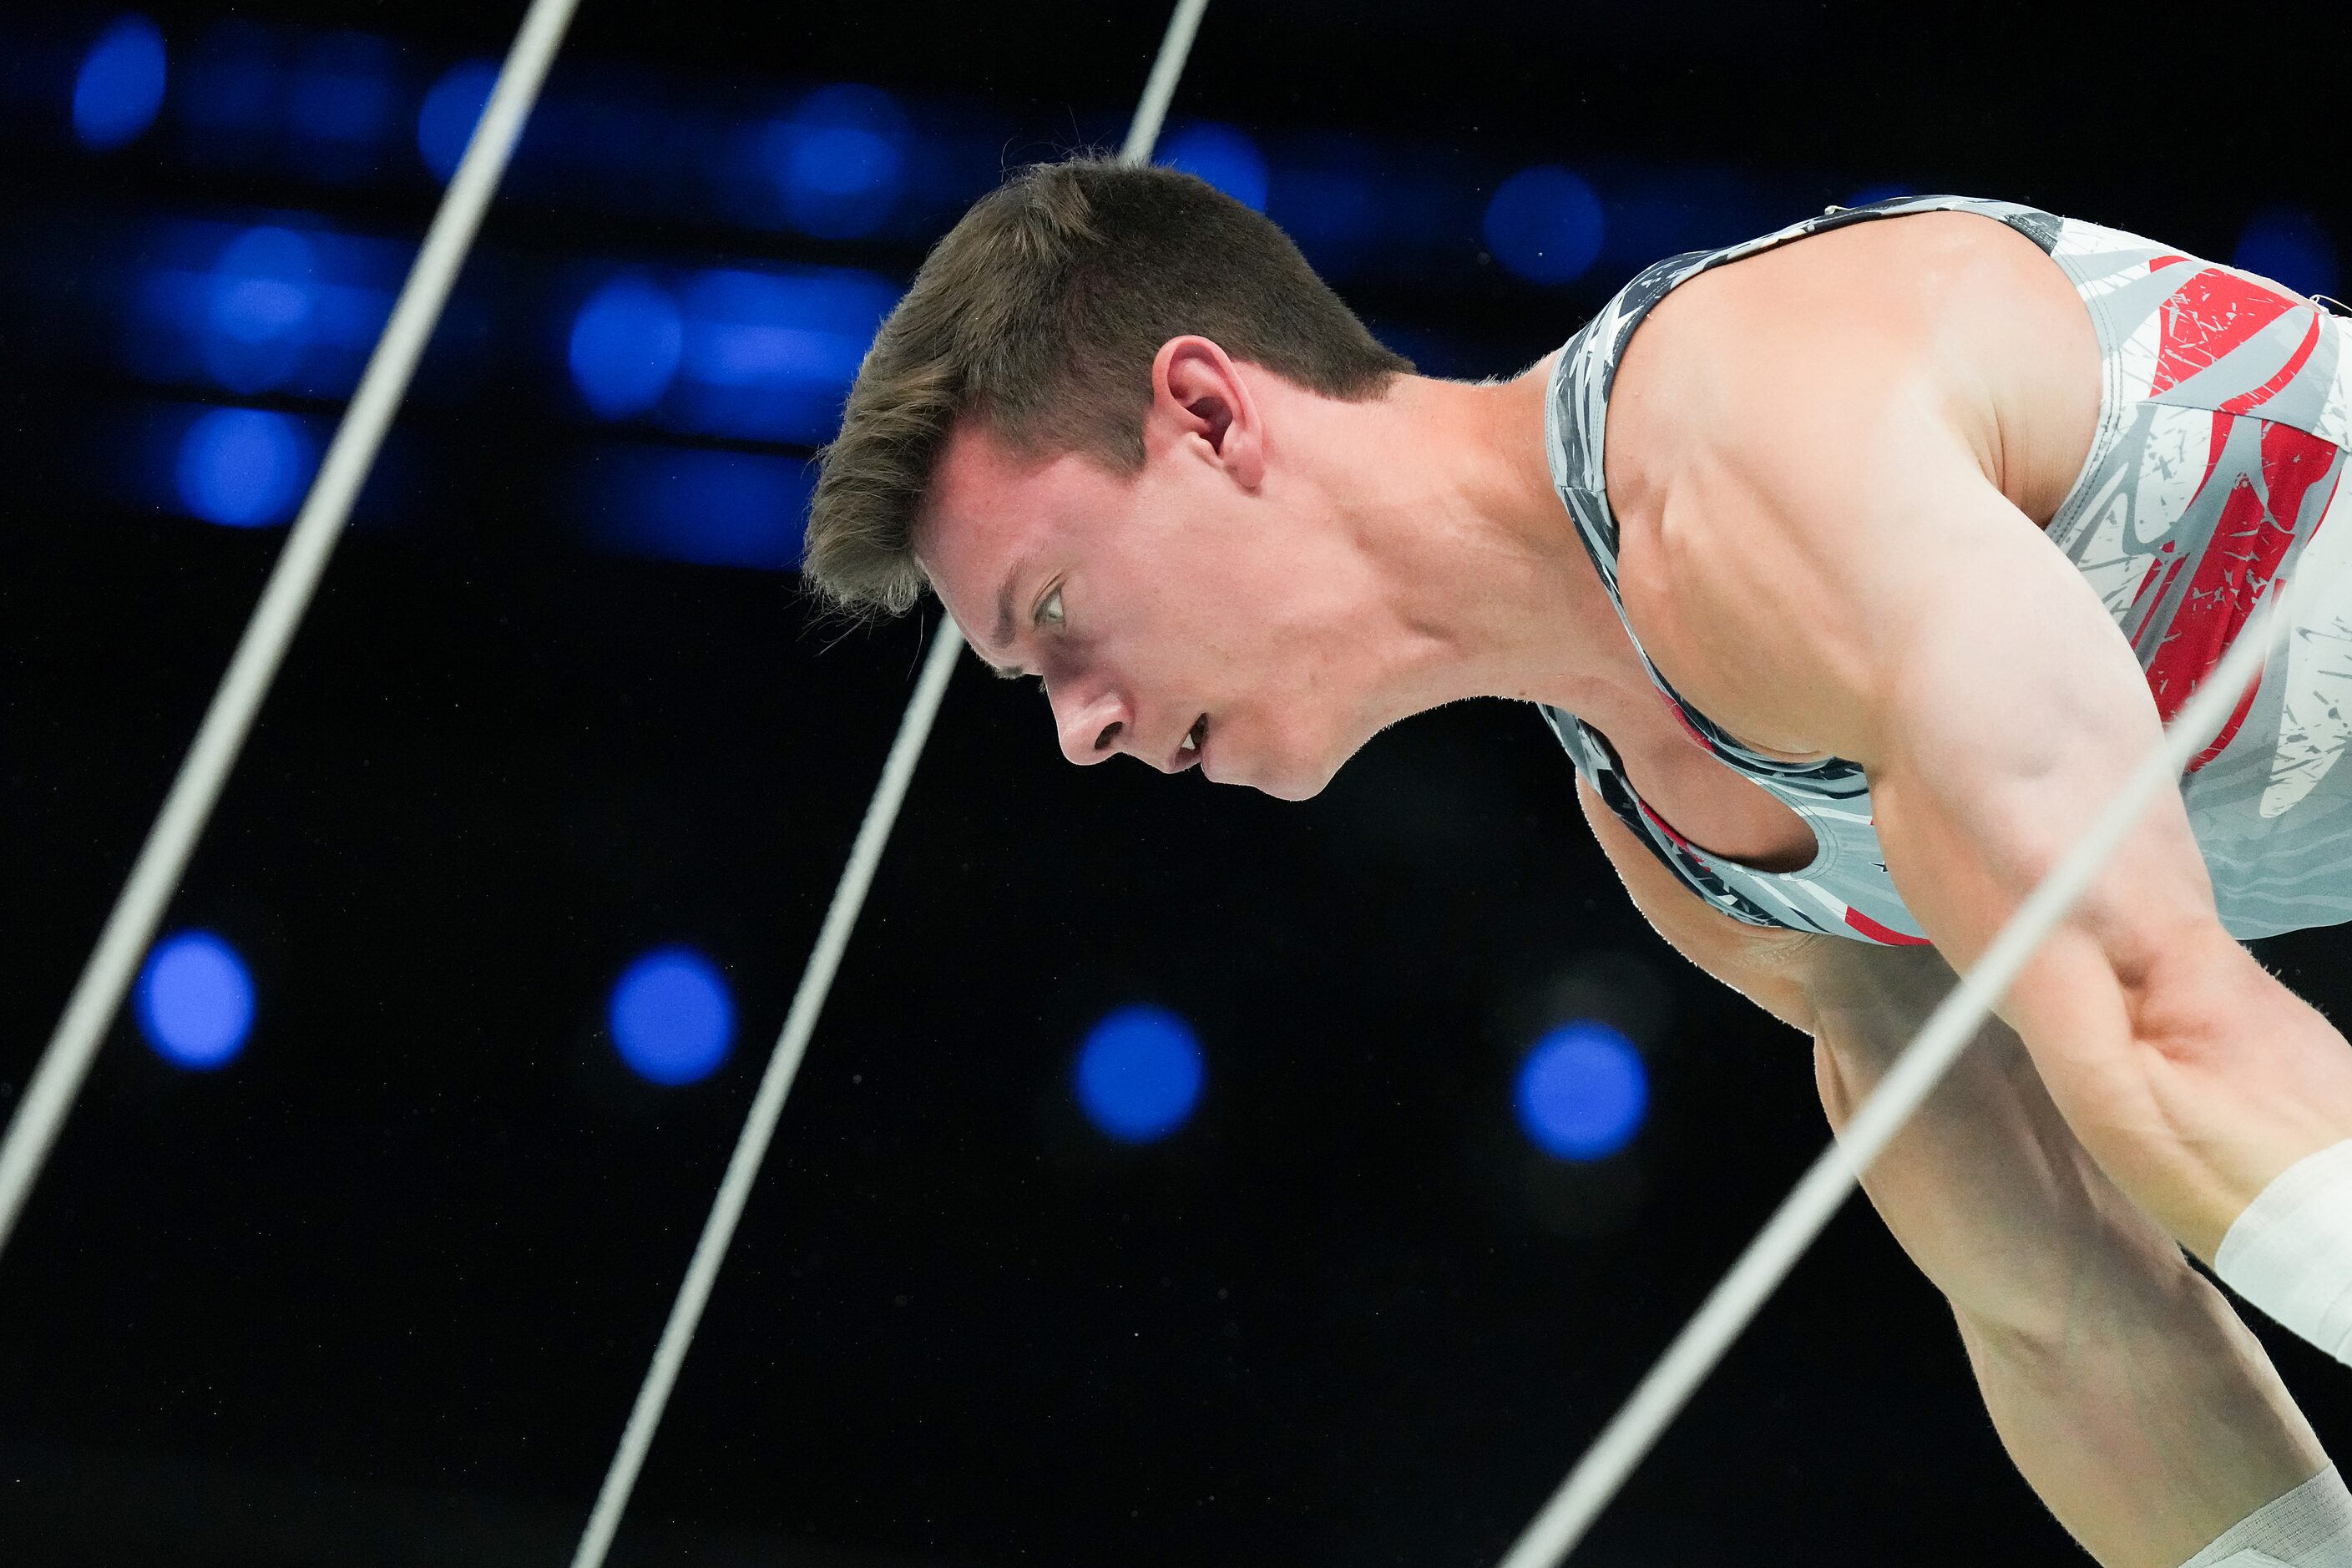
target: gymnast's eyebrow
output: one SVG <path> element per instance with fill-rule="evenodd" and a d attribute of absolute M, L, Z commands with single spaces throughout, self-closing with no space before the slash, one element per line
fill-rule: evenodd
<path fill-rule="evenodd" d="M 1013 605 L 1015 582 L 1027 563 L 1025 558 L 1009 570 L 1002 583 L 997 600 L 997 620 L 988 644 L 992 648 L 1001 652 L 1008 647 L 1014 637 L 1013 611 Z"/>
<path fill-rule="evenodd" d="M 1025 554 L 1009 568 L 1002 583 L 997 598 L 997 616 L 995 625 L 988 640 L 988 647 L 1001 653 L 1009 648 L 1015 637 L 1013 603 L 1016 582 L 1030 569 L 1034 556 Z M 1017 679 L 1024 671 L 1000 666 L 983 658 L 1001 677 Z"/>
<path fill-rule="evenodd" d="M 981 662 L 996 679 L 1009 680 L 1021 679 L 1027 673 L 1016 665 L 1001 664 L 990 657 L 985 648 L 1003 648 L 1011 640 L 1011 605 L 1012 578 L 1008 577 L 999 597 L 999 612 L 997 624 L 992 633 L 984 640 L 967 633 L 967 641 Z"/>

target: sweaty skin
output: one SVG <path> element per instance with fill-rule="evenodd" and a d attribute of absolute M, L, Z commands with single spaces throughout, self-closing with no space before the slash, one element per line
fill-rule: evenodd
<path fill-rule="evenodd" d="M 1588 796 L 1593 828 L 1647 917 L 1685 955 L 1814 1037 L 1823 1099 L 1834 1122 L 2161 734 L 2144 677 L 2103 605 L 2040 531 L 2076 476 L 2097 410 L 2096 344 L 2073 289 L 2030 241 L 1973 214 L 1920 214 L 1830 231 L 1699 276 L 1667 296 L 1635 334 L 1615 384 L 1606 454 L 1624 610 L 1659 668 L 1698 709 L 1758 750 L 1853 758 L 1868 771 L 1891 875 L 1937 950 L 1902 953 L 1738 925 L 1682 889 Z M 1545 370 L 1480 386 L 1402 377 L 1381 398 L 1349 404 L 1312 395 L 1196 337 L 1174 338 L 1155 357 L 1140 470 L 1015 450 L 977 424 L 954 432 L 915 543 L 940 600 L 991 664 L 1043 678 L 1065 754 L 1082 763 L 1120 754 L 1303 799 L 1384 724 L 1465 696 L 1534 698 L 1573 711 L 1611 739 L 1641 796 L 1707 849 L 1771 868 L 1811 855 L 1802 821 L 1686 738 L 1649 682 L 1552 488 L 1541 439 Z M 1951 1300 L 1990 1409 L 2029 1481 L 2102 1563 L 2165 1568 L 2326 1462 L 2250 1336 L 2170 1243 L 2209 1258 L 2232 1217 L 2285 1164 L 2352 1134 L 2352 1052 L 2224 932 L 2178 798 L 2161 802 L 2010 993 L 1977 1054 L 1872 1175 L 1869 1193 L 1911 1254 Z"/>

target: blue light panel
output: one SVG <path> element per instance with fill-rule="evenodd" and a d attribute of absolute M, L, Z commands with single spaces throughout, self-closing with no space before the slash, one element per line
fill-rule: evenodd
<path fill-rule="evenodd" d="M 440 77 L 424 97 L 416 121 L 416 144 L 421 160 L 436 179 L 446 184 L 453 175 L 496 82 L 497 65 L 487 59 L 467 59 L 451 68 Z"/>
<path fill-rule="evenodd" d="M 626 1065 L 641 1078 L 660 1085 L 682 1085 L 706 1079 L 724 1062 L 731 1047 L 735 1008 L 726 981 L 708 958 L 689 947 L 673 946 L 650 951 L 635 961 L 616 981 L 608 1002 L 607 1019 L 612 1039 Z"/>
<path fill-rule="evenodd" d="M 1156 162 L 1194 175 L 1255 210 L 1265 210 L 1269 179 L 1266 160 L 1252 138 L 1235 127 L 1219 122 L 1194 122 L 1180 128 L 1162 145 Z"/>
<path fill-rule="evenodd" d="M 701 564 L 785 571 L 798 567 L 814 476 L 812 465 L 797 458 L 753 453 L 646 446 L 615 446 L 599 453 L 579 471 L 574 487 L 575 504 L 591 544 L 612 552 Z"/>
<path fill-rule="evenodd" d="M 283 227 L 263 226 L 246 232 L 226 247 L 210 278 L 200 331 L 203 359 L 213 380 L 228 390 L 247 395 L 285 386 L 299 371 L 313 338 L 318 294 L 316 253 L 307 237 Z"/>
<path fill-rule="evenodd" d="M 1074 1087 L 1082 1110 L 1100 1131 L 1120 1142 L 1145 1143 L 1163 1138 L 1181 1127 L 1197 1106 L 1203 1080 L 1203 1054 L 1191 1027 L 1172 1012 L 1148 1005 L 1134 1005 L 1114 1011 L 1094 1026 L 1080 1047 L 1074 1067 Z"/>
<path fill-rule="evenodd" d="M 1270 169 L 1266 212 L 1295 241 L 1317 269 L 1328 278 L 1343 279 L 1354 272 L 1385 237 L 1392 216 L 1381 199 L 1383 170 L 1376 153 L 1360 140 L 1328 132 L 1292 137 Z"/>
<path fill-rule="evenodd" d="M 836 432 L 842 403 L 880 322 L 896 302 L 899 290 L 877 275 L 842 268 L 770 272 L 724 268 L 701 272 L 687 281 L 680 294 L 684 325 L 681 388 L 664 415 L 681 427 L 733 437 L 821 445 Z"/>
<path fill-rule="evenodd" d="M 1623 1034 L 1604 1024 L 1581 1019 L 1552 1030 L 1538 1041 L 1524 1058 L 1515 1087 L 1514 1108 L 1524 1131 L 1541 1149 L 1559 1159 L 1579 1162 L 1597 1161 L 1616 1153 L 1631 1142 L 1644 1120 L 1649 1096 L 1647 1074 L 1638 1050 Z"/>
<path fill-rule="evenodd" d="M 297 155 L 315 172 L 331 179 L 350 179 L 372 171 L 378 163 L 378 153 L 397 134 L 400 120 L 398 75 L 394 51 L 388 40 L 364 34 L 345 31 L 310 40 L 299 52 L 288 82 L 286 118 Z"/>
<path fill-rule="evenodd" d="M 1588 271 L 1601 252 L 1605 227 L 1601 204 L 1589 183 L 1571 171 L 1554 165 L 1538 165 L 1515 173 L 1495 191 L 1485 214 L 1484 231 L 1490 252 L 1515 275 L 1540 284 L 1555 285 L 1571 282 Z"/>
<path fill-rule="evenodd" d="M 2298 208 L 2275 205 L 2255 213 L 2247 225 L 2231 258 L 2232 265 L 2272 279 L 2301 294 L 2334 294 L 2340 279 L 2336 247 L 2327 231 L 2312 214 Z"/>
<path fill-rule="evenodd" d="M 1861 207 L 1874 205 L 1881 202 L 1903 198 L 1916 194 L 1911 186 L 1902 182 L 1881 182 L 1863 187 L 1845 197 L 1839 205 L 1848 207 Z"/>
<path fill-rule="evenodd" d="M 255 1008 L 255 990 L 244 962 L 229 943 L 207 931 L 182 931 L 154 946 L 134 985 L 133 1012 L 139 1028 L 153 1051 L 184 1068 L 210 1069 L 224 1066 L 240 1051 L 249 1033 Z"/>
<path fill-rule="evenodd" d="M 275 223 L 252 227 L 205 220 L 162 220 L 144 226 L 142 237 L 142 266 L 122 324 L 121 346 L 127 364 L 143 379 L 168 384 L 201 381 L 243 397 L 274 390 L 316 396 L 347 395 L 390 312 L 394 281 L 409 260 L 405 246 L 341 235 L 321 226 L 295 226 L 304 215 L 289 215 Z"/>
<path fill-rule="evenodd" d="M 683 347 L 683 320 L 677 300 L 661 286 L 640 277 L 622 276 L 604 284 L 584 302 L 574 320 L 569 345 L 569 363 L 573 383 L 588 407 L 607 420 L 643 415 L 661 401 L 677 374 Z"/>
<path fill-rule="evenodd" d="M 909 129 L 904 110 L 891 95 L 870 86 L 843 83 L 811 92 L 788 117 L 772 125 L 765 139 L 765 163 L 783 206 L 786 220 L 803 234 L 830 240 L 871 236 L 890 221 L 906 189 Z"/>
<path fill-rule="evenodd" d="M 285 67 L 281 44 L 275 34 L 253 23 L 231 19 L 213 24 L 201 37 L 189 59 L 184 87 L 175 96 L 176 111 L 198 135 L 199 142 L 217 153 L 241 146 L 274 131 L 282 122 Z"/>
<path fill-rule="evenodd" d="M 308 485 L 316 458 L 310 436 L 299 421 L 282 413 L 244 408 L 216 408 L 201 415 L 191 423 L 180 441 L 175 468 L 177 494 L 192 516 L 225 526 L 246 528 L 270 526 L 289 519 Z"/>
<path fill-rule="evenodd" d="M 134 14 L 118 19 L 100 37 L 84 56 L 76 77 L 72 100 L 74 132 L 85 147 L 108 151 L 133 141 L 152 124 L 163 100 L 167 64 L 165 43 L 157 26 L 145 16 Z"/>
<path fill-rule="evenodd" d="M 1595 173 L 1596 186 L 1602 193 L 1606 219 L 1600 260 L 1606 267 L 1630 271 L 1680 252 L 1730 245 L 1779 227 L 1792 218 L 1809 216 L 1805 206 L 1792 210 L 1782 197 L 1758 183 L 1752 172 L 1723 163 L 1617 164 Z"/>

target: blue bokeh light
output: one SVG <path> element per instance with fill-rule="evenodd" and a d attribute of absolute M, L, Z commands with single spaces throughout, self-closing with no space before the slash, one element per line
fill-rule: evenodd
<path fill-rule="evenodd" d="M 299 371 L 310 346 L 317 304 L 317 258 L 314 247 L 304 236 L 284 227 L 262 226 L 245 232 L 226 247 L 215 267 L 201 341 L 205 368 L 215 381 L 232 391 L 247 395 L 285 385 Z"/>
<path fill-rule="evenodd" d="M 673 945 L 648 952 L 631 963 L 614 984 L 608 1002 L 607 1023 L 614 1042 L 625 1064 L 640 1077 L 658 1085 L 684 1085 L 709 1077 L 728 1058 L 734 1033 L 734 1005 L 728 984 L 709 959 L 691 948 Z"/>
<path fill-rule="evenodd" d="M 487 59 L 468 59 L 450 68 L 429 89 L 421 104 L 416 123 L 416 145 L 421 159 L 436 179 L 445 183 L 452 177 L 496 83 L 497 65 Z"/>
<path fill-rule="evenodd" d="M 1513 1106 L 1524 1131 L 1540 1148 L 1556 1158 L 1578 1162 L 1598 1161 L 1617 1152 L 1630 1142 L 1643 1123 L 1649 1100 L 1648 1076 L 1638 1050 L 1623 1034 L 1604 1024 L 1583 1019 L 1559 1026 L 1540 1038 L 1524 1058 L 1516 1083 Z"/>
<path fill-rule="evenodd" d="M 1555 165 L 1538 165 L 1515 173 L 1496 190 L 1486 207 L 1483 227 L 1489 250 L 1503 266 L 1517 276 L 1542 284 L 1564 284 L 1583 276 L 1601 253 L 1605 228 L 1602 205 L 1589 183 L 1570 170 Z"/>
<path fill-rule="evenodd" d="M 667 290 L 643 277 L 625 276 L 611 279 L 591 295 L 575 316 L 569 344 L 569 363 L 573 382 L 587 406 L 604 418 L 618 419 L 642 414 L 661 401 L 677 373 L 683 346 L 684 326 L 678 304 Z"/>
<path fill-rule="evenodd" d="M 134 13 L 119 18 L 92 44 L 80 63 L 73 87 L 72 117 L 76 136 L 92 150 L 109 150 L 132 142 L 152 124 L 163 100 L 168 59 L 164 41 L 153 21 Z"/>
<path fill-rule="evenodd" d="M 1181 127 L 1162 145 L 1156 161 L 1171 168 L 1192 174 L 1252 209 L 1264 211 L 1267 203 L 1269 180 L 1266 160 L 1253 138 L 1234 126 L 1203 121 Z"/>
<path fill-rule="evenodd" d="M 782 202 L 786 221 L 803 234 L 826 240 L 860 237 L 876 233 L 892 218 L 906 190 L 910 135 L 906 115 L 896 99 L 876 87 L 842 83 L 814 90 L 766 133 L 764 162 Z"/>
<path fill-rule="evenodd" d="M 311 439 L 299 420 L 284 413 L 232 407 L 212 409 L 192 421 L 181 439 L 175 467 L 176 491 L 189 512 L 199 519 L 226 526 L 244 528 L 265 527 L 286 521 L 308 485 L 315 460 Z"/>
<path fill-rule="evenodd" d="M 856 274 L 776 275 L 732 269 L 715 269 L 698 274 L 688 285 L 686 309 L 690 325 L 685 362 L 689 378 L 713 387 L 744 387 L 770 383 L 811 382 L 846 385 L 852 379 L 892 294 L 887 285 Z"/>
<path fill-rule="evenodd" d="M 819 445 L 835 434 L 841 405 L 879 324 L 898 299 L 898 289 L 877 275 L 842 268 L 764 272 L 719 268 L 697 274 L 683 286 L 683 393 L 671 415 L 683 426 L 718 435 Z"/>
<path fill-rule="evenodd" d="M 1184 1123 L 1198 1104 L 1203 1079 L 1203 1055 L 1192 1030 L 1181 1017 L 1160 1007 L 1135 1005 L 1115 1010 L 1094 1026 L 1080 1047 L 1074 1067 L 1075 1089 L 1082 1110 L 1097 1129 L 1118 1142 L 1143 1143 L 1164 1138 Z"/>
<path fill-rule="evenodd" d="M 175 933 L 154 946 L 136 982 L 133 996 L 133 1016 L 151 1047 L 166 1059 L 187 1068 L 208 1069 L 223 1066 L 238 1053 L 248 1037 L 255 1009 L 255 991 L 247 968 L 232 945 L 212 932 L 192 930 Z"/>
<path fill-rule="evenodd" d="M 126 365 L 144 380 L 170 384 L 201 381 L 241 397 L 278 391 L 327 398 L 347 395 L 379 335 L 393 301 L 393 285 L 409 258 L 405 246 L 344 235 L 304 221 L 309 215 L 288 213 L 260 226 L 175 218 L 143 226 L 138 280 L 120 326 Z"/>
<path fill-rule="evenodd" d="M 2259 210 L 2250 219 L 2231 258 L 2231 265 L 2272 279 L 2300 294 L 2333 294 L 2340 275 L 2335 245 L 2326 227 L 2311 213 L 2293 206 L 2274 205 Z"/>

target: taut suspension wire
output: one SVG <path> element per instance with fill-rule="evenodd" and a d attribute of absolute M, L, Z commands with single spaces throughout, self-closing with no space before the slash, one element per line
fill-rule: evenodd
<path fill-rule="evenodd" d="M 1621 1408 L 1502 1561 L 1499 1568 L 1554 1568 L 1574 1548 L 1664 1431 L 1859 1183 L 1862 1174 L 1945 1077 L 2032 953 L 2076 902 L 2161 789 L 2177 786 L 2189 760 L 2220 731 L 2236 702 L 2259 675 L 2276 638 L 2294 623 L 2286 606 L 2293 590 L 2284 582 L 2259 608 L 2167 732 L 2073 848 L 2023 901 L 1973 968 L 1938 1005 L 1839 1138 L 1820 1155 Z"/>
<path fill-rule="evenodd" d="M 779 1120 L 784 1103 L 962 648 L 963 637 L 952 621 L 943 616 L 790 1008 L 573 1558 L 573 1568 L 602 1568 Z M 1121 151 L 1119 162 L 1135 165 L 1148 161 L 1192 45 L 1208 0 L 1178 0 Z"/>
<path fill-rule="evenodd" d="M 239 754 L 468 252 L 574 11 L 578 0 L 532 0 L 471 138 L 261 596 L 161 810 L 0 1144 L 0 1247 L 4 1247 Z"/>

